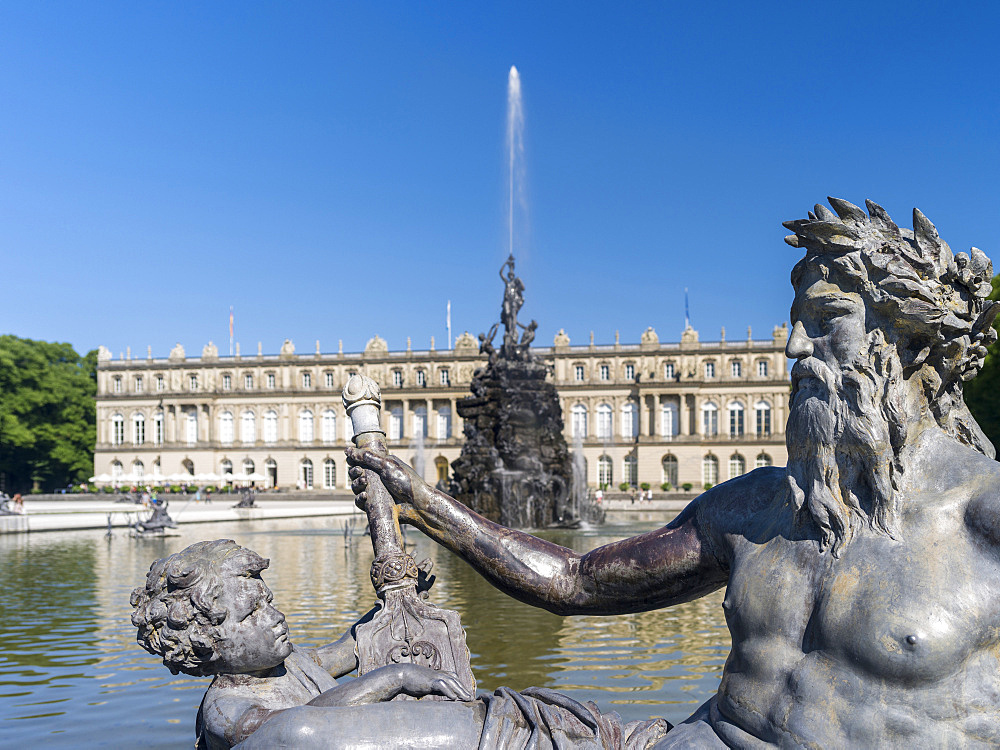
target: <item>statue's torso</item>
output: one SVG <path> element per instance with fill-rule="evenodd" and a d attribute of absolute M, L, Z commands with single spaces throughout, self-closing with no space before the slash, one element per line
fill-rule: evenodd
<path fill-rule="evenodd" d="M 924 746 L 992 744 L 1000 743 L 1000 546 L 991 526 L 997 499 L 980 496 L 970 503 L 968 491 L 955 490 L 942 496 L 906 498 L 897 541 L 867 530 L 858 534 L 838 558 L 818 552 L 816 542 L 780 532 L 785 523 L 770 524 L 772 533 L 746 536 L 733 541 L 731 574 L 724 605 L 734 644 L 718 695 L 716 732 L 737 744 L 751 744 L 754 737 L 776 744 L 832 746 Z"/>

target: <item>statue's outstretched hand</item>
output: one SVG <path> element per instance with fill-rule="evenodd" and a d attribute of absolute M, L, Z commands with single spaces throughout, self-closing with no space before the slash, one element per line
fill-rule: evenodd
<path fill-rule="evenodd" d="M 427 695 L 439 695 L 457 701 L 470 701 L 476 697 L 459 682 L 456 676 L 446 672 L 433 670 L 428 667 L 414 664 L 401 664 L 397 666 L 403 674 L 402 688 L 405 693 L 414 697 L 421 697 Z"/>
<path fill-rule="evenodd" d="M 370 450 L 348 447 L 345 452 L 350 466 L 349 475 L 352 480 L 352 490 L 356 497 L 356 503 L 363 511 L 367 502 L 368 481 L 363 470 L 368 469 L 378 474 L 386 488 L 398 503 L 404 505 L 415 505 L 414 493 L 427 486 L 414 470 L 395 456 L 376 453 Z"/>

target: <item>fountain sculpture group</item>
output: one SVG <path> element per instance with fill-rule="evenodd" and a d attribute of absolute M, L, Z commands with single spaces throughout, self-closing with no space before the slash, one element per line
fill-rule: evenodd
<path fill-rule="evenodd" d="M 475 373 L 471 386 L 472 395 L 458 402 L 458 414 L 463 417 L 465 440 L 460 457 L 453 463 L 453 479 L 448 493 L 481 515 L 504 526 L 516 528 L 541 528 L 599 520 L 599 510 L 589 500 L 584 482 L 574 480 L 571 459 L 563 433 L 564 424 L 555 385 L 545 379 L 550 368 L 534 356 L 530 347 L 538 323 L 533 320 L 526 326 L 516 320 L 523 302 L 524 284 L 515 274 L 514 259 L 511 255 L 499 271 L 505 287 L 500 323 L 479 336 L 481 353 L 488 354 L 487 365 Z M 503 328 L 502 341 L 497 348 L 493 342 L 500 324 Z"/>
<path fill-rule="evenodd" d="M 788 435 L 789 466 L 761 468 L 706 491 L 664 528 L 580 554 L 489 520 L 428 485 L 400 460 L 385 453 L 377 421 L 378 386 L 359 377 L 345 388 L 345 402 L 352 408 L 358 447 L 348 449 L 354 491 L 369 517 L 376 557 L 372 572 L 380 603 L 339 641 L 314 651 L 295 649 L 259 575 L 268 562 L 228 542 L 201 543 L 153 565 L 145 585 L 132 594 L 140 644 L 176 671 L 216 676 L 203 702 L 198 725 L 202 747 L 274 747 L 685 748 L 996 747 L 1000 742 L 1000 472 L 993 449 L 964 404 L 961 388 L 982 368 L 998 308 L 988 297 L 993 265 L 980 250 L 954 254 L 923 214 L 914 210 L 913 231 L 898 227 L 881 207 L 868 201 L 868 210 L 831 198 L 832 210 L 818 204 L 806 219 L 786 223 L 789 244 L 806 252 L 791 274 L 795 293 L 787 355 L 794 360 Z M 500 690 L 474 698 L 463 634 L 455 613 L 444 614 L 419 597 L 420 571 L 399 543 L 399 520 L 412 525 L 460 556 L 501 591 L 556 613 L 613 615 L 668 607 L 725 587 L 723 606 L 733 642 L 718 692 L 676 728 L 661 720 L 629 723 L 548 689 Z M 514 284 L 503 314 L 513 322 L 520 291 Z M 512 325 L 501 346 L 512 355 L 521 343 Z M 332 679 L 357 667 L 360 677 L 342 686 Z"/>

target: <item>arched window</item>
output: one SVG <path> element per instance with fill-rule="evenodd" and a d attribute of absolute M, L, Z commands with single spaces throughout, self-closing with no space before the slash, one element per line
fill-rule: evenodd
<path fill-rule="evenodd" d="M 772 459 L 768 454 L 764 453 L 760 453 L 756 458 L 755 463 L 755 468 L 760 468 L 772 466 Z"/>
<path fill-rule="evenodd" d="M 598 485 L 611 485 L 613 481 L 613 466 L 612 459 L 606 455 L 601 455 L 598 460 Z"/>
<path fill-rule="evenodd" d="M 161 464 L 159 459 L 155 459 L 152 465 L 152 472 L 151 481 L 157 482 L 162 481 L 161 470 Z"/>
<path fill-rule="evenodd" d="M 186 416 L 186 441 L 188 445 L 193 445 L 197 443 L 198 437 L 198 420 L 197 411 L 191 409 Z"/>
<path fill-rule="evenodd" d="M 740 476 L 746 473 L 746 460 L 739 454 L 733 454 L 729 460 L 729 478 L 732 479 Z"/>
<path fill-rule="evenodd" d="M 247 410 L 242 413 L 241 418 L 241 442 L 248 444 L 253 444 L 256 440 L 256 429 L 255 416 L 254 412 Z"/>
<path fill-rule="evenodd" d="M 142 461 L 137 459 L 133 462 L 132 467 L 132 473 L 136 479 L 137 483 L 141 483 L 145 474 L 144 469 L 144 465 Z"/>
<path fill-rule="evenodd" d="M 314 440 L 314 420 L 312 410 L 305 409 L 299 413 L 299 441 L 302 443 L 312 443 Z"/>
<path fill-rule="evenodd" d="M 583 404 L 575 404 L 571 410 L 571 428 L 572 436 L 583 439 L 587 437 L 587 426 L 588 412 L 587 407 Z"/>
<path fill-rule="evenodd" d="M 742 375 L 742 368 L 740 360 L 731 360 L 731 377 L 736 378 L 740 378 Z"/>
<path fill-rule="evenodd" d="M 450 406 L 445 405 L 438 408 L 437 419 L 437 435 L 438 439 L 449 439 L 452 435 L 452 423 Z"/>
<path fill-rule="evenodd" d="M 133 445 L 138 446 L 144 445 L 145 437 L 145 416 L 141 413 L 135 413 L 132 417 L 133 434 L 132 439 Z"/>
<path fill-rule="evenodd" d="M 428 416 L 426 406 L 416 406 L 413 410 L 413 437 L 419 436 L 426 439 L 428 433 Z"/>
<path fill-rule="evenodd" d="M 389 439 L 395 441 L 401 440 L 403 436 L 403 411 L 401 406 L 395 406 L 389 409 Z"/>
<path fill-rule="evenodd" d="M 153 441 L 155 445 L 161 445 L 164 441 L 164 415 L 162 411 L 157 411 L 153 417 Z"/>
<path fill-rule="evenodd" d="M 759 436 L 769 436 L 771 433 L 771 408 L 769 403 L 762 400 L 755 403 L 756 425 L 756 434 Z"/>
<path fill-rule="evenodd" d="M 661 459 L 662 479 L 662 483 L 668 483 L 675 488 L 678 486 L 678 461 L 676 457 L 671 454 L 667 454 Z"/>
<path fill-rule="evenodd" d="M 111 463 L 111 476 L 113 481 L 118 482 L 124 474 L 123 467 L 120 461 L 116 460 Z"/>
<path fill-rule="evenodd" d="M 718 433 L 718 408 L 713 402 L 707 402 L 702 407 L 702 432 L 703 436 L 716 436 Z"/>
<path fill-rule="evenodd" d="M 437 481 L 442 482 L 447 482 L 449 478 L 449 461 L 443 456 L 438 456 L 434 461 L 437 477 Z"/>
<path fill-rule="evenodd" d="M 219 435 L 220 443 L 224 445 L 231 445 L 234 439 L 234 415 L 228 410 L 221 413 L 219 419 Z"/>
<path fill-rule="evenodd" d="M 729 434 L 732 439 L 744 436 L 744 408 L 742 403 L 738 401 L 733 401 L 728 405 L 729 415 Z"/>
<path fill-rule="evenodd" d="M 612 437 L 612 407 L 606 403 L 598 404 L 597 411 L 597 437 L 601 439 L 608 439 Z"/>
<path fill-rule="evenodd" d="M 303 459 L 300 464 L 300 475 L 301 485 L 303 489 L 313 489 L 313 464 L 311 460 L 307 459 Z"/>
<path fill-rule="evenodd" d="M 336 428 L 337 416 L 333 409 L 327 409 L 322 413 L 321 428 L 321 435 L 323 443 L 328 444 L 335 443 L 337 438 L 336 433 Z"/>
<path fill-rule="evenodd" d="M 247 476 L 252 475 L 255 471 L 255 464 L 252 459 L 246 458 L 242 463 L 242 473 Z"/>
<path fill-rule="evenodd" d="M 676 402 L 669 401 L 662 404 L 661 409 L 661 432 L 664 439 L 670 440 L 679 434 L 679 429 L 678 406 Z"/>
<path fill-rule="evenodd" d="M 719 461 L 714 455 L 708 454 L 703 459 L 703 486 L 714 485 L 718 483 L 719 473 Z"/>
<path fill-rule="evenodd" d="M 124 417 L 120 414 L 115 413 L 111 418 L 111 441 L 112 445 L 121 445 L 124 441 Z"/>
<path fill-rule="evenodd" d="M 639 420 L 638 405 L 630 401 L 622 404 L 621 419 L 622 437 L 629 438 L 634 438 L 638 436 L 639 430 Z"/>
<path fill-rule="evenodd" d="M 227 475 L 233 475 L 233 465 L 231 461 L 227 459 L 225 459 L 220 462 L 220 472 L 221 480 L 225 485 L 231 484 L 232 480 L 231 476 L 227 477 Z"/>
<path fill-rule="evenodd" d="M 276 443 L 278 439 L 278 416 L 276 411 L 272 410 L 268 410 L 263 416 L 263 425 L 262 429 L 264 442 L 270 444 Z"/>
<path fill-rule="evenodd" d="M 278 485 L 277 472 L 277 465 L 275 460 L 270 458 L 265 461 L 264 468 L 267 479 L 265 483 L 267 487 L 274 487 Z"/>
<path fill-rule="evenodd" d="M 324 460 L 323 489 L 336 489 L 336 464 L 332 458 L 328 458 Z"/>
<path fill-rule="evenodd" d="M 628 482 L 632 487 L 636 487 L 638 483 L 637 458 L 632 452 L 624 457 L 623 462 L 623 481 Z"/>
<path fill-rule="evenodd" d="M 765 360 L 759 360 L 757 363 L 757 373 L 758 377 L 764 378 L 768 376 L 768 362 Z"/>

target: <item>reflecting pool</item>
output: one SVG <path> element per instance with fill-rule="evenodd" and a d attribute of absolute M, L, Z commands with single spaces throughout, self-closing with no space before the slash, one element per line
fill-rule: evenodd
<path fill-rule="evenodd" d="M 5 747 L 119 747 L 131 743 L 150 748 L 192 747 L 194 718 L 208 679 L 171 675 L 161 662 L 136 645 L 128 601 L 131 590 L 142 582 L 151 562 L 201 539 L 231 538 L 272 560 L 263 577 L 274 592 L 275 604 L 286 614 L 292 641 L 309 647 L 332 641 L 373 605 L 374 595 L 368 576 L 372 555 L 369 539 L 360 535 L 361 518 L 355 518 L 355 535 L 346 539 L 342 519 L 323 518 L 246 523 L 188 525 L 177 538 L 133 540 L 119 530 L 109 539 L 99 530 L 0 536 L 0 733 Z M 416 559 L 432 558 L 437 581 L 429 596 L 433 603 L 460 611 L 480 688 L 546 686 L 619 712 L 626 720 L 662 716 L 676 724 L 716 690 L 730 645 L 721 606 L 722 592 L 669 610 L 614 617 L 559 617 L 511 600 L 490 587 L 459 560 L 410 529 L 407 540 Z M 601 529 L 549 532 L 545 537 L 581 552 L 658 526 L 664 519 L 635 522 L 612 518 Z"/>

